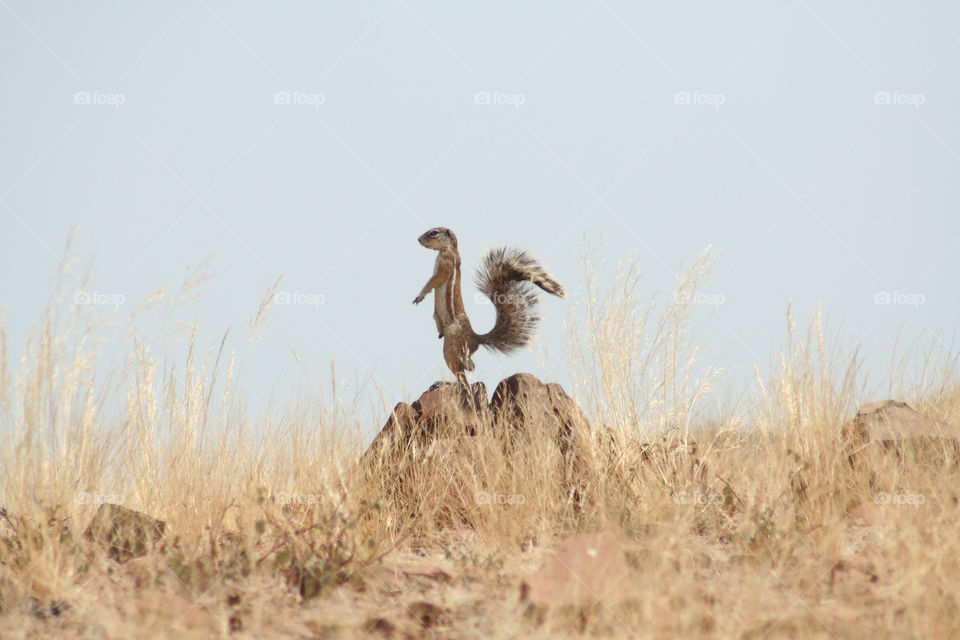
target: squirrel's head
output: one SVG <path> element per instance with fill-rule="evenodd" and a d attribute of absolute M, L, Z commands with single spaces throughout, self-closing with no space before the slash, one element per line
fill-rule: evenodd
<path fill-rule="evenodd" d="M 455 235 L 450 229 L 442 227 L 437 227 L 427 231 L 418 237 L 418 241 L 422 246 L 439 251 L 452 247 L 457 248 L 457 240 Z"/>

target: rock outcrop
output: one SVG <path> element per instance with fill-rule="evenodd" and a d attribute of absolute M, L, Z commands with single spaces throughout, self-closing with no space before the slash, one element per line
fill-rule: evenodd
<path fill-rule="evenodd" d="M 454 383 L 436 383 L 411 404 L 401 402 L 396 405 L 384 426 L 360 459 L 361 467 L 372 472 L 408 466 L 440 451 L 462 455 L 464 464 L 469 464 L 480 456 L 494 438 L 507 446 L 527 440 L 545 428 L 550 434 L 563 461 L 565 478 L 571 495 L 578 501 L 588 482 L 588 451 L 589 423 L 574 400 L 557 384 L 545 384 L 532 375 L 520 373 L 505 379 L 498 384 L 489 403 L 483 383 L 475 383 L 468 389 Z"/>

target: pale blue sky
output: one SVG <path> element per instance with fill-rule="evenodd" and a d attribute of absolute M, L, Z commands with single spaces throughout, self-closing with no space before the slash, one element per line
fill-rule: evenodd
<path fill-rule="evenodd" d="M 960 7 L 933 2 L 470 3 L 391 1 L 364 3 L 244 3 L 185 0 L 156 3 L 35 2 L 0 0 L 0 230 L 3 302 L 14 352 L 49 300 L 48 280 L 71 226 L 80 228 L 79 257 L 94 262 L 91 301 L 108 303 L 122 296 L 121 315 L 162 285 L 175 285 L 208 255 L 215 276 L 178 318 L 199 320 L 202 346 L 211 346 L 229 326 L 234 350 L 241 351 L 261 294 L 279 276 L 293 304 L 274 306 L 246 362 L 245 378 L 254 407 L 271 393 L 281 402 L 302 387 L 304 367 L 315 384 L 328 384 L 331 356 L 349 390 L 358 377 L 382 388 L 388 403 L 410 399 L 446 372 L 428 305 L 409 304 L 431 271 L 434 254 L 417 245 L 415 237 L 431 226 L 449 226 L 459 235 L 464 265 L 472 272 L 484 248 L 503 243 L 531 249 L 575 297 L 585 290 L 578 255 L 586 238 L 610 264 L 636 250 L 649 292 L 670 293 L 677 271 L 709 243 L 720 253 L 706 292 L 724 303 L 697 314 L 708 363 L 729 368 L 733 388 L 744 388 L 756 363 L 764 370 L 784 336 L 786 304 L 804 321 L 822 304 L 834 333 L 861 347 L 871 369 L 882 379 L 894 340 L 950 343 L 960 315 L 956 278 L 960 264 Z M 489 385 L 518 370 L 565 382 L 565 301 L 545 297 L 540 337 L 529 353 L 506 357 L 480 352 L 474 378 Z M 492 309 L 475 302 L 472 281 L 464 290 L 468 310 L 478 331 L 492 327 Z"/>

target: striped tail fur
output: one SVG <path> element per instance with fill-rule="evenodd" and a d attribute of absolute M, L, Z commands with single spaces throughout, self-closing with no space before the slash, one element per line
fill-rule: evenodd
<path fill-rule="evenodd" d="M 475 284 L 482 293 L 491 300 L 496 310 L 496 323 L 490 332 L 477 336 L 478 343 L 490 349 L 504 353 L 510 353 L 527 345 L 532 338 L 540 319 L 536 310 L 539 301 L 535 286 L 564 299 L 566 294 L 562 286 L 532 257 L 522 250 L 500 247 L 487 253 L 475 275 Z"/>

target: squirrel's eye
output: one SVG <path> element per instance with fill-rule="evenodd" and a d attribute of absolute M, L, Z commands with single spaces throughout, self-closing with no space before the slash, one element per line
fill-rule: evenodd
<path fill-rule="evenodd" d="M 430 235 L 431 237 L 435 237 L 440 234 L 439 233 L 438 231 L 434 230 L 435 231 L 431 231 Z"/>

